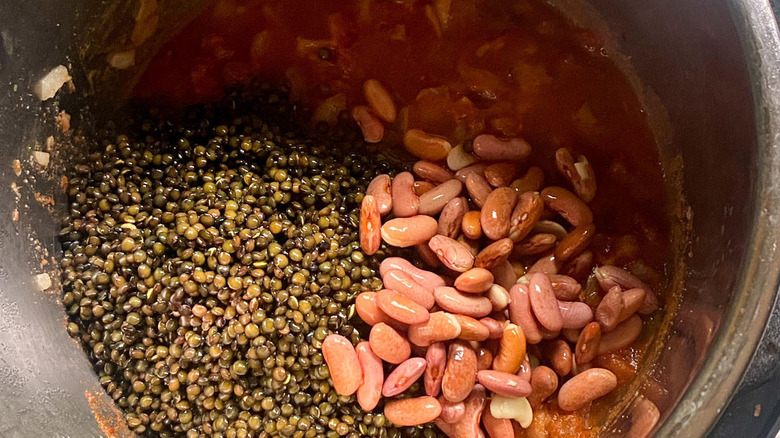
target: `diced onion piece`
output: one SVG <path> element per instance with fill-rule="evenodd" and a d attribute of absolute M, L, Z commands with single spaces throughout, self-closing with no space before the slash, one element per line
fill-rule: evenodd
<path fill-rule="evenodd" d="M 44 101 L 54 97 L 59 89 L 66 83 L 72 79 L 68 72 L 68 69 L 62 65 L 58 65 L 41 78 L 33 87 L 33 92 L 40 100 Z"/>
<path fill-rule="evenodd" d="M 33 276 L 32 278 L 33 282 L 38 290 L 43 291 L 47 289 L 52 286 L 52 281 L 48 273 L 42 273 Z"/>
<path fill-rule="evenodd" d="M 33 151 L 33 158 L 38 165 L 44 168 L 48 166 L 50 159 L 50 154 L 46 152 L 40 151 Z"/>
<path fill-rule="evenodd" d="M 461 169 L 476 162 L 477 158 L 472 154 L 465 151 L 462 145 L 458 145 L 452 149 L 449 153 L 447 157 L 447 165 L 451 170 L 456 171 Z"/>

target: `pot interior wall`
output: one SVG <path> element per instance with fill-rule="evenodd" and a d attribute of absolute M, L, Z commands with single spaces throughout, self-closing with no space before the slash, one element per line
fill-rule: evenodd
<path fill-rule="evenodd" d="M 18 178 L 8 165 L 0 168 L 0 202 L 19 210 L 19 222 L 10 221 L 10 211 L 0 223 L 0 379 L 0 398 L 7 411 L 0 419 L 2 436 L 101 436 L 109 426 L 120 436 L 128 434 L 92 372 L 84 354 L 64 330 L 65 316 L 60 303 L 56 267 L 58 223 L 67 205 L 58 187 L 60 175 L 84 152 L 71 147 L 58 132 L 53 117 L 62 106 L 73 115 L 73 126 L 87 132 L 97 116 L 111 118 L 123 93 L 157 47 L 199 9 L 200 2 L 181 9 L 182 2 L 111 2 L 83 1 L 66 5 L 52 0 L 12 6 L 0 1 L 0 16 L 10 17 L 2 35 L 5 51 L 1 58 L 4 89 L 0 109 L 0 146 L 5 156 L 23 161 L 23 174 Z M 649 367 L 636 393 L 656 403 L 663 419 L 671 412 L 702 364 L 711 342 L 721 336 L 720 323 L 732 306 L 752 233 L 758 160 L 752 96 L 745 59 L 726 1 L 699 2 L 693 0 L 623 1 L 619 8 L 607 0 L 593 0 L 589 6 L 599 12 L 645 86 L 660 99 L 668 115 L 669 138 L 660 145 L 668 168 L 684 166 L 682 181 L 670 190 L 685 193 L 688 204 L 671 206 L 674 214 L 693 217 L 693 240 L 685 276 L 685 294 L 667 339 L 659 346 L 656 363 Z M 40 102 L 29 92 L 33 79 L 60 63 L 69 67 L 77 90 L 59 102 Z M 52 154 L 53 164 L 44 174 L 35 169 L 28 157 L 51 135 L 56 135 L 59 152 Z M 122 71 L 106 69 L 106 61 L 113 52 L 134 50 L 136 67 Z M 33 275 L 46 272 L 55 283 L 43 292 L 36 288 Z M 54 209 L 41 205 L 35 194 L 52 194 L 58 201 Z M 606 434 L 618 434 L 631 426 L 628 413 Z M 155 32 L 146 39 L 143 28 L 153 21 Z M 680 432 L 673 425 L 668 425 L 664 437 Z M 9 189 L 14 182 L 19 194 Z"/>

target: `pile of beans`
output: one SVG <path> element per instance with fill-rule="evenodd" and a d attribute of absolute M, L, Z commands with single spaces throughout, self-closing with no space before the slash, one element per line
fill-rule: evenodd
<path fill-rule="evenodd" d="M 414 249 L 430 270 L 419 269 L 407 258 L 387 257 L 379 265 L 384 288 L 376 292 L 364 292 L 356 298 L 356 313 L 371 327 L 369 340 L 354 347 L 348 340 L 334 333 L 323 341 L 323 353 L 336 389 L 342 396 L 356 393 L 359 404 L 367 411 L 374 409 L 382 397 L 394 398 L 384 402 L 385 417 L 396 425 L 415 425 L 433 422 L 451 438 L 479 437 L 482 426 L 492 438 L 514 437 L 515 424 L 528 428 L 535 410 L 551 397 L 562 411 L 577 411 L 618 387 L 618 377 L 609 369 L 593 365 L 595 357 L 628 347 L 638 338 L 643 327 L 642 317 L 659 309 L 658 299 L 651 287 L 620 266 L 594 266 L 594 254 L 588 248 L 596 232 L 589 203 L 596 195 L 596 177 L 587 159 L 564 147 L 555 153 L 557 168 L 571 188 L 544 185 L 544 171 L 532 166 L 521 176 L 520 171 L 532 147 L 521 138 L 504 139 L 488 134 L 479 135 L 468 144 L 452 148 L 445 140 L 409 129 L 404 137 L 407 149 L 421 159 L 410 172 L 378 176 L 370 183 L 360 209 L 360 243 L 365 254 L 373 254 L 383 245 Z M 396 398 L 422 377 L 426 396 Z M 595 279 L 602 292 L 586 294 L 581 282 L 588 278 Z M 383 362 L 394 366 L 386 377 L 383 373 Z"/>

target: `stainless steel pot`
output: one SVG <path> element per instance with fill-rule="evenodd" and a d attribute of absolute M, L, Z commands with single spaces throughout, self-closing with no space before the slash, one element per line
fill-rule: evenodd
<path fill-rule="evenodd" d="M 754 351 L 776 299 L 780 261 L 778 246 L 780 222 L 780 38 L 768 3 L 752 0 L 685 0 L 627 1 L 591 0 L 588 7 L 596 11 L 617 37 L 620 52 L 627 55 L 642 84 L 665 106 L 671 136 L 661 149 L 668 163 L 684 164 L 680 187 L 691 209 L 681 205 L 674 214 L 692 216 L 694 238 L 687 261 L 682 302 L 655 360 L 633 391 L 635 396 L 652 400 L 662 415 L 655 435 L 666 437 L 705 436 L 733 394 Z M 74 127 L 88 129 L 91 120 L 110 116 L 134 70 L 120 71 L 105 68 L 107 56 L 119 49 L 135 48 L 135 72 L 161 42 L 198 9 L 199 3 L 172 1 L 160 4 L 153 0 L 121 2 L 95 0 L 19 2 L 0 0 L 0 149 L 7 161 L 0 169 L 0 204 L 5 205 L 0 218 L 0 407 L 0 437 L 129 435 L 99 384 L 79 346 L 69 338 L 64 328 L 65 315 L 59 302 L 56 266 L 58 223 L 67 204 L 57 189 L 60 174 L 84 151 L 75 150 L 58 134 L 50 166 L 42 170 L 30 159 L 32 152 L 46 147 L 46 139 L 57 132 L 55 114 L 64 107 L 72 114 Z M 42 103 L 30 90 L 37 79 L 59 64 L 68 66 L 76 91 Z M 631 428 L 631 405 L 627 404 L 603 435 L 617 437 Z M 133 30 L 153 19 L 157 32 L 149 39 L 140 38 Z M 18 177 L 10 161 L 19 158 L 23 172 Z M 59 202 L 52 208 L 45 199 L 51 193 Z"/>

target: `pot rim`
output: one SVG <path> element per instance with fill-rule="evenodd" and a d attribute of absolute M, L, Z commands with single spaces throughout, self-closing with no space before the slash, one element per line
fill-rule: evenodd
<path fill-rule="evenodd" d="M 723 320 L 701 369 L 664 423 L 656 430 L 656 436 L 681 437 L 705 436 L 714 426 L 738 387 L 761 339 L 767 321 L 777 299 L 780 274 L 780 175 L 780 74 L 780 38 L 776 20 L 768 2 L 757 2 L 753 0 L 728 0 L 731 15 L 740 38 L 751 84 L 757 144 L 757 195 L 753 207 L 755 213 L 750 233 L 750 240 L 737 284 L 733 305 Z"/>

